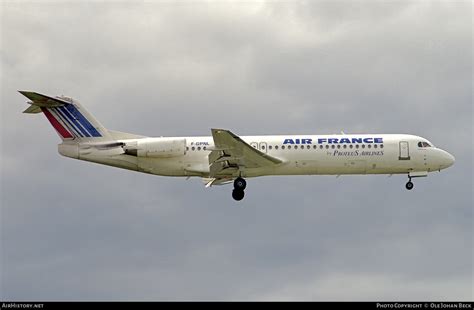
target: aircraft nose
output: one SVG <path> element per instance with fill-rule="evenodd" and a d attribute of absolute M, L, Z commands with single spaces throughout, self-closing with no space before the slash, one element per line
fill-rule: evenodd
<path fill-rule="evenodd" d="M 448 153 L 447 152 L 448 158 L 448 167 L 453 165 L 455 161 L 455 157 L 452 154 Z"/>
<path fill-rule="evenodd" d="M 449 153 L 445 151 L 443 151 L 443 155 L 442 166 L 443 170 L 445 168 L 447 168 L 453 165 L 455 161 L 455 157 Z"/>

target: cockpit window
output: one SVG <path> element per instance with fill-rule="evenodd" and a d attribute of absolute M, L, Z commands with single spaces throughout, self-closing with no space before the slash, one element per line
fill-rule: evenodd
<path fill-rule="evenodd" d="M 426 142 L 420 142 L 422 141 L 418 142 L 418 147 L 431 147 L 431 146 L 430 144 Z"/>

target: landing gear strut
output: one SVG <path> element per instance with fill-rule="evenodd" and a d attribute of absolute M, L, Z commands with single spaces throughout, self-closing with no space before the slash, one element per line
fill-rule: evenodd
<path fill-rule="evenodd" d="M 244 178 L 238 177 L 234 182 L 234 189 L 232 193 L 232 196 L 234 200 L 239 201 L 243 199 L 245 194 L 244 191 L 246 187 L 246 182 Z"/>
<path fill-rule="evenodd" d="M 411 182 L 411 178 L 409 175 L 409 180 L 406 184 L 406 189 L 408 190 L 412 190 L 414 186 L 415 185 Z"/>

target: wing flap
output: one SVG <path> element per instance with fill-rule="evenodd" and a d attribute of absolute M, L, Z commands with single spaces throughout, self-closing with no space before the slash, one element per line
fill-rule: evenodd
<path fill-rule="evenodd" d="M 204 183 L 206 188 L 216 185 L 222 185 L 227 184 L 233 182 L 233 179 L 231 178 L 202 178 L 203 183 Z"/>

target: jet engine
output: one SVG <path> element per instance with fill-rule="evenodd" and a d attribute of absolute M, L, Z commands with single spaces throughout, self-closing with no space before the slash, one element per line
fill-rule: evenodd
<path fill-rule="evenodd" d="M 126 143 L 124 147 L 125 153 L 131 155 L 139 157 L 158 158 L 165 158 L 176 157 L 185 155 L 186 149 L 186 139 L 182 138 L 146 138 L 138 140 L 132 142 Z"/>

